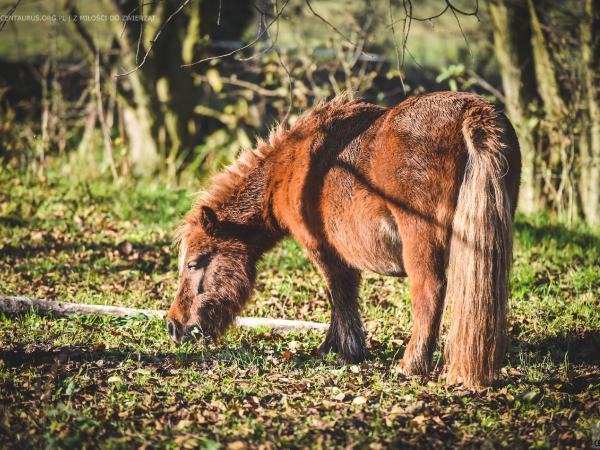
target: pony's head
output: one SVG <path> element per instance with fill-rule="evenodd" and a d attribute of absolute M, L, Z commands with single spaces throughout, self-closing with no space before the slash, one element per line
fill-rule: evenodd
<path fill-rule="evenodd" d="M 201 206 L 182 226 L 179 232 L 179 284 L 174 301 L 167 314 L 167 329 L 170 336 L 174 341 L 180 341 L 192 337 L 195 333 L 213 338 L 220 336 L 232 322 L 250 296 L 255 276 L 254 262 L 248 244 L 243 240 L 244 231 L 240 225 L 220 220 L 214 210 L 208 206 Z"/>

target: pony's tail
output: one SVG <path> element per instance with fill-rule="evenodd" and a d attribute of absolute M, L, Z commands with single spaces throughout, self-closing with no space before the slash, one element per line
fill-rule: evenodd
<path fill-rule="evenodd" d="M 467 388 L 491 384 L 503 360 L 507 344 L 507 317 L 509 286 L 509 273 L 512 256 L 512 218 L 510 201 L 503 177 L 508 169 L 504 151 L 502 118 L 491 105 L 482 102 L 470 107 L 464 115 L 462 132 L 468 152 L 468 159 L 452 225 L 452 233 L 448 272 L 448 282 L 445 304 L 452 310 L 446 347 L 447 382 L 451 384 L 462 382 Z"/>

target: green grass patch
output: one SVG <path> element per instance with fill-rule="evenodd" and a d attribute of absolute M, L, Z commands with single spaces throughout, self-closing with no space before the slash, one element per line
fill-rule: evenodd
<path fill-rule="evenodd" d="M 77 317 L 67 319 L 42 317 L 33 312 L 16 318 L 0 317 L 0 447 L 127 447 L 136 446 L 230 448 L 255 447 L 343 447 L 349 445 L 383 447 L 591 447 L 593 427 L 600 423 L 600 236 L 581 225 L 569 230 L 549 219 L 518 216 L 515 228 L 515 261 L 512 280 L 511 347 L 497 387 L 473 393 L 446 385 L 440 377 L 441 353 L 436 353 L 437 368 L 431 377 L 406 378 L 393 371 L 410 335 L 411 313 L 406 281 L 367 274 L 361 288 L 361 305 L 372 357 L 360 366 L 338 366 L 333 357 L 319 357 L 314 351 L 324 336 L 318 332 L 281 334 L 267 330 L 231 330 L 221 342 L 175 345 L 168 339 L 163 321 L 157 319 Z M 44 183 L 5 172 L 0 177 L 0 293 L 79 302 L 167 309 L 176 288 L 176 252 L 170 236 L 193 199 L 188 191 L 149 183 L 114 186 L 106 182 L 74 182 L 50 176 Z M 245 315 L 326 321 L 329 313 L 324 282 L 296 243 L 287 239 L 262 259 L 254 298 Z"/>

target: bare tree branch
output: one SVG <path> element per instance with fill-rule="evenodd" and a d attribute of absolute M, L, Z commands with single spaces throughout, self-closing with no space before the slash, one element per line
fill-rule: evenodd
<path fill-rule="evenodd" d="M 102 92 L 102 86 L 100 80 L 100 52 L 96 52 L 96 57 L 95 61 L 94 74 L 95 89 L 97 108 L 97 113 L 101 127 L 106 156 L 110 167 L 113 178 L 113 182 L 117 180 L 118 176 L 114 159 L 114 154 L 112 142 L 110 134 L 110 128 L 107 123 L 103 105 Z"/>
<path fill-rule="evenodd" d="M 12 6 L 10 6 L 7 12 L 4 16 L 2 21 L 0 21 L 0 31 L 1 33 L 6 24 L 10 19 L 16 10 L 19 5 L 21 0 L 17 0 Z"/>
<path fill-rule="evenodd" d="M 356 46 L 358 45 L 348 38 L 336 27 L 329 21 L 314 10 L 310 2 L 310 0 L 305 0 L 305 2 L 312 14 L 327 25 L 332 29 L 348 43 L 354 47 L 358 47 Z"/>
<path fill-rule="evenodd" d="M 411 0 L 403 0 L 403 5 L 405 12 L 405 18 L 404 20 L 403 31 L 402 58 L 401 67 L 404 67 L 406 51 L 411 25 L 412 25 L 413 9 Z"/>
<path fill-rule="evenodd" d="M 251 82 L 239 79 L 221 76 L 221 81 L 226 84 L 239 87 L 253 91 L 260 95 L 267 97 L 283 97 L 278 91 L 266 89 L 259 85 Z M 197 79 L 207 83 L 208 77 L 203 75 L 199 75 Z"/>
<path fill-rule="evenodd" d="M 468 51 L 472 59 L 473 57 L 473 53 L 472 53 L 470 45 L 462 27 L 462 26 L 455 8 L 451 7 L 450 9 L 457 23 L 463 38 Z"/>
<path fill-rule="evenodd" d="M 479 0 L 475 0 L 476 2 L 475 7 L 473 11 L 465 11 L 458 8 L 453 5 L 450 0 L 445 0 L 446 5 L 444 7 L 441 11 L 437 13 L 427 17 L 418 17 L 411 15 L 410 19 L 412 20 L 424 22 L 427 21 L 431 21 L 440 17 L 445 14 L 449 10 L 451 10 L 458 14 L 465 16 L 475 16 L 479 20 Z M 394 25 L 406 19 L 398 19 L 393 23 L 389 23 L 388 28 Z M 413 3 L 410 0 L 409 3 Z"/>
<path fill-rule="evenodd" d="M 79 11 L 75 5 L 71 0 L 65 0 L 64 7 L 71 17 L 75 19 L 71 21 L 74 25 L 76 30 L 87 46 L 90 52 L 95 56 L 97 52 L 97 48 L 93 38 L 86 28 L 83 25 L 80 20 L 76 19 L 81 15 L 79 15 Z"/>
<path fill-rule="evenodd" d="M 390 21 L 392 35 L 394 46 L 396 57 L 396 69 L 400 75 L 401 69 L 401 65 L 400 63 L 401 59 L 400 55 L 400 51 L 396 35 L 395 24 L 393 14 L 393 8 L 392 1 L 394 0 L 389 0 L 388 5 Z M 402 75 L 400 78 L 404 93 L 406 94 L 406 90 Z"/>
<path fill-rule="evenodd" d="M 257 53 L 246 58 L 239 58 L 240 61 L 249 61 L 254 59 L 262 55 L 267 53 L 273 49 L 275 45 L 279 35 L 279 21 L 275 21 L 276 29 L 276 34 L 274 40 L 270 35 L 269 30 L 264 23 L 265 19 L 268 15 L 265 7 L 262 11 L 256 4 L 254 7 L 261 15 L 258 33 L 259 33 L 264 29 L 267 37 L 270 41 L 272 43 Z M 268 17 L 273 17 L 277 16 L 277 6 L 276 2 L 274 3 L 275 15 L 273 16 Z M 269 0 L 264 0 L 265 4 Z"/>
<path fill-rule="evenodd" d="M 123 21 L 123 27 L 121 32 L 118 38 L 121 38 L 125 32 L 128 22 L 132 14 L 133 14 L 139 10 L 143 16 L 143 7 L 149 5 L 154 4 L 161 0 L 156 1 L 142 3 L 136 7 L 131 10 L 125 17 Z M 142 42 L 144 22 L 143 19 L 140 23 L 140 29 L 137 42 L 136 49 L 136 65 L 139 61 L 139 55 L 141 47 L 143 46 Z"/>
<path fill-rule="evenodd" d="M 169 23 L 186 5 L 190 3 L 191 0 L 184 0 L 180 5 L 163 23 L 152 40 L 150 41 L 150 45 L 143 56 L 142 61 L 138 64 L 132 69 L 126 72 L 116 75 L 116 77 L 121 77 L 126 76 L 136 71 L 144 65 L 155 43 L 159 38 L 161 34 Z"/>
<path fill-rule="evenodd" d="M 286 7 L 290 2 L 292 0 L 286 0 L 282 6 L 278 13 L 260 33 L 249 43 L 236 49 L 226 53 L 220 55 L 208 57 L 191 63 L 182 65 L 181 67 L 191 67 L 208 61 L 225 58 L 236 54 L 255 45 L 268 31 L 273 24 L 280 18 L 284 11 Z"/>

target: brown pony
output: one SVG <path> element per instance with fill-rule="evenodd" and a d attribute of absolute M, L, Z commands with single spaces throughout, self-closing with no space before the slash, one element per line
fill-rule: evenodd
<path fill-rule="evenodd" d="M 280 127 L 272 132 L 268 142 L 259 142 L 256 150 L 243 153 L 234 164 L 212 179 L 209 191 L 200 198 L 179 229 L 179 288 L 168 314 L 168 332 L 176 342 L 189 335 L 194 328 L 213 338 L 223 333 L 251 296 L 256 274 L 255 267 L 261 256 L 287 234 L 293 236 L 306 250 L 327 281 L 331 307 L 331 324 L 320 351 L 337 351 L 340 361 L 357 363 L 367 356 L 365 337 L 359 313 L 358 294 L 361 271 L 367 270 L 386 275 L 410 277 L 414 323 L 412 335 L 399 367 L 406 374 L 426 374 L 430 369 L 445 302 L 452 311 L 445 355 L 448 382 L 474 386 L 491 384 L 506 352 L 508 283 L 512 246 L 512 220 L 517 200 L 521 165 L 518 141 L 508 118 L 479 96 L 466 93 L 443 92 L 413 97 L 390 109 L 341 96 L 322 104 L 298 119 L 290 129 Z"/>

